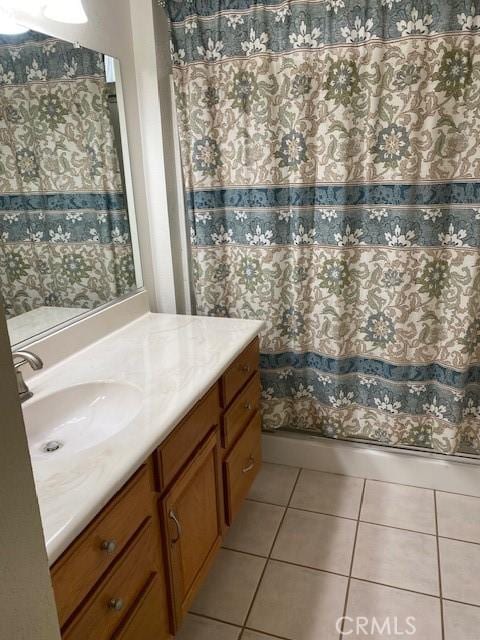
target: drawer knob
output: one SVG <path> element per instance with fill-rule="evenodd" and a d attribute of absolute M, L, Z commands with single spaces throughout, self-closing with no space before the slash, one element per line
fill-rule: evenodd
<path fill-rule="evenodd" d="M 101 549 L 109 554 L 114 554 L 117 548 L 117 544 L 116 540 L 112 539 L 110 540 L 104 540 L 101 545 Z"/>
<path fill-rule="evenodd" d="M 250 372 L 251 368 L 251 366 L 247 364 L 243 365 L 242 364 L 240 368 L 241 370 L 241 371 L 246 373 Z"/>
<path fill-rule="evenodd" d="M 247 473 L 253 469 L 255 465 L 255 459 L 251 454 L 248 459 L 248 464 L 242 470 L 243 473 Z"/>
<path fill-rule="evenodd" d="M 250 402 L 246 402 L 244 405 L 244 409 L 248 411 L 250 411 L 252 408 L 252 403 Z"/>
<path fill-rule="evenodd" d="M 123 609 L 124 603 L 122 599 L 118 598 L 113 598 L 109 601 L 108 606 L 109 608 L 115 611 L 120 611 Z"/>

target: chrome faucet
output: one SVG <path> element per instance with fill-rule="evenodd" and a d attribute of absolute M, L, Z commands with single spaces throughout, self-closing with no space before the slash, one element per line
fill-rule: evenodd
<path fill-rule="evenodd" d="M 17 381 L 17 385 L 20 401 L 24 402 L 33 396 L 33 394 L 29 389 L 24 380 L 20 367 L 28 363 L 33 370 L 39 370 L 43 368 L 43 363 L 40 357 L 29 351 L 24 350 L 22 351 L 17 351 L 12 353 L 12 356 L 16 373 Z M 14 361 L 18 360 L 18 362 Z"/>

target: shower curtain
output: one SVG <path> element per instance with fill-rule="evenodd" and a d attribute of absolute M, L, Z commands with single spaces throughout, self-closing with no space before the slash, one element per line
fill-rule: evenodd
<path fill-rule="evenodd" d="M 80 308 L 92 308 L 123 295 L 136 286 L 128 219 L 119 162 L 109 110 L 103 54 L 34 32 L 29 32 L 20 36 L 0 36 L 0 295 L 4 301 L 7 318 L 44 305 Z"/>
<path fill-rule="evenodd" d="M 443 453 L 480 452 L 480 3 L 467 0 L 191 0 L 187 2 L 167 1 L 171 27 L 171 49 L 183 167 L 191 229 L 195 295 L 200 314 L 260 319 L 266 323 L 261 337 L 264 428 L 292 430 L 336 438 L 366 440 L 393 446 L 420 447 Z"/>

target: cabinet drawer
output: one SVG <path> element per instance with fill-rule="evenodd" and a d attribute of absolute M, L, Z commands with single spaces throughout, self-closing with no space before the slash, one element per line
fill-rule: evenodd
<path fill-rule="evenodd" d="M 227 370 L 222 378 L 222 406 L 227 407 L 236 395 L 259 367 L 259 342 L 257 337 L 237 358 Z"/>
<path fill-rule="evenodd" d="M 261 415 L 257 413 L 230 453 L 226 458 L 224 463 L 225 485 L 227 509 L 227 518 L 228 524 L 232 524 L 234 518 L 247 494 L 254 479 L 259 470 L 261 463 Z"/>
<path fill-rule="evenodd" d="M 150 481 L 147 467 L 143 466 L 137 473 L 54 565 L 52 569 L 52 581 L 55 593 L 60 626 L 64 624 L 106 570 L 113 562 L 142 523 L 151 514 L 151 492 Z"/>
<path fill-rule="evenodd" d="M 260 376 L 257 372 L 244 389 L 240 393 L 225 413 L 223 421 L 222 436 L 222 446 L 227 449 L 231 446 L 255 414 L 260 409 Z"/>
<path fill-rule="evenodd" d="M 64 640 L 106 640 L 111 638 L 113 632 L 120 624 L 148 581 L 155 568 L 154 557 L 154 545 L 158 544 L 154 531 L 152 519 L 149 518 L 130 545 L 123 556 L 94 592 L 63 635 Z"/>
<path fill-rule="evenodd" d="M 114 635 L 113 640 L 164 640 L 171 637 L 169 631 L 169 626 L 168 611 L 165 600 L 165 591 L 161 577 L 155 573 L 150 578 L 128 618 L 122 625 L 121 629 L 118 633 Z"/>
<path fill-rule="evenodd" d="M 164 489 L 175 477 L 192 455 L 194 451 L 212 428 L 219 425 L 219 394 L 218 385 L 216 384 L 176 428 L 166 441 L 157 451 L 158 466 L 160 478 L 160 488 Z"/>

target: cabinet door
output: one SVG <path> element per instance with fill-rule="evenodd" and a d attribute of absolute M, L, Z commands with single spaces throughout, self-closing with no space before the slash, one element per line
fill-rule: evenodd
<path fill-rule="evenodd" d="M 175 623 L 177 628 L 188 609 L 198 587 L 209 568 L 215 553 L 221 542 L 221 524 L 220 481 L 217 430 L 207 439 L 191 463 L 180 476 L 163 500 L 163 511 L 169 560 L 174 607 Z"/>

